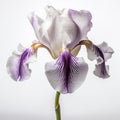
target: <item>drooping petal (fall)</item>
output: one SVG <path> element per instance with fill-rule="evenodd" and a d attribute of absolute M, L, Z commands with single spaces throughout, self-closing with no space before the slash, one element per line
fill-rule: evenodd
<path fill-rule="evenodd" d="M 109 66 L 104 64 L 106 63 L 104 62 L 100 64 L 96 64 L 95 67 L 95 69 L 93 73 L 95 73 L 93 74 L 101 78 L 106 78 L 110 77 L 109 72 Z"/>
<path fill-rule="evenodd" d="M 31 59 L 35 54 L 30 48 L 26 49 L 21 46 L 20 45 L 17 52 L 13 52 L 12 56 L 9 57 L 7 63 L 7 70 L 13 80 L 17 81 L 21 81 L 29 78 L 31 73 L 31 70 L 29 68 L 29 63 L 32 62 L 32 59 Z"/>
<path fill-rule="evenodd" d="M 107 45 L 107 43 L 103 42 L 103 43 L 97 46 L 98 45 L 88 46 L 87 47 L 88 58 L 91 60 L 95 60 L 96 58 L 97 62 L 96 67 L 94 73 L 95 75 L 102 78 L 106 78 L 109 77 L 109 66 L 104 64 L 106 63 L 105 62 L 110 58 L 111 58 L 111 57 L 114 52 L 112 48 Z"/>
<path fill-rule="evenodd" d="M 92 16 L 90 12 L 85 10 L 78 11 L 70 9 L 69 12 L 69 16 L 74 23 L 77 27 L 77 35 L 75 39 L 69 44 L 68 43 L 68 48 L 73 48 L 82 40 L 86 39 L 87 38 L 87 34 L 90 30 L 90 29 L 92 26 L 92 21 L 91 23 Z"/>
<path fill-rule="evenodd" d="M 99 45 L 98 46 L 101 50 L 103 52 L 105 61 L 106 61 L 112 57 L 112 55 L 114 52 L 112 48 L 108 46 L 106 42 L 104 42 Z"/>
<path fill-rule="evenodd" d="M 91 60 L 97 59 L 99 57 L 103 58 L 103 56 L 105 61 L 106 61 L 112 57 L 112 55 L 114 52 L 112 48 L 108 46 L 106 42 L 104 42 L 99 45 L 88 46 L 87 48 L 88 58 Z"/>
<path fill-rule="evenodd" d="M 73 92 L 80 87 L 80 86 L 84 81 L 86 77 L 88 70 L 88 65 L 84 62 L 83 58 L 77 58 L 72 55 L 69 51 L 65 51 L 61 53 L 56 62 L 51 62 L 46 64 L 45 67 L 45 72 L 48 79 L 48 80 L 54 89 L 64 94 L 67 93 L 71 93 Z"/>

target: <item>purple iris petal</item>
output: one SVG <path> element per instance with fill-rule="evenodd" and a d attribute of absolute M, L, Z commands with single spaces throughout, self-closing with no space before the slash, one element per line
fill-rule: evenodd
<path fill-rule="evenodd" d="M 95 67 L 94 74 L 99 77 L 102 78 L 106 78 L 110 77 L 109 72 L 109 66 L 104 64 L 106 63 L 104 62 L 101 64 L 96 64 Z"/>
<path fill-rule="evenodd" d="M 92 28 L 92 21 L 91 23 L 92 16 L 90 12 L 88 11 L 83 10 L 79 11 L 74 10 L 70 9 L 68 12 L 68 14 L 70 18 L 76 26 L 77 28 L 77 32 L 76 37 L 73 41 L 72 43 L 68 44 L 68 46 L 67 47 L 72 49 L 73 48 L 82 40 L 87 38 L 87 34 L 89 30 L 90 31 L 91 26 Z"/>
<path fill-rule="evenodd" d="M 107 65 L 105 65 L 105 61 L 111 57 L 113 53 L 113 52 L 112 48 L 108 47 L 106 43 L 104 41 L 102 44 L 97 46 L 95 45 L 94 45 L 91 47 L 87 47 L 88 57 L 91 61 L 92 60 L 96 59 L 97 61 L 96 67 L 94 73 L 96 76 L 103 78 L 108 78 L 109 76 L 109 66 Z"/>
<path fill-rule="evenodd" d="M 84 81 L 86 77 L 88 70 L 88 65 L 84 62 L 83 58 L 77 58 L 73 56 L 70 52 L 66 51 L 65 51 L 60 54 L 62 55 L 60 55 L 55 63 L 53 62 L 47 63 L 45 67 L 47 77 L 50 83 L 54 89 L 61 92 L 62 93 L 71 93 L 75 91 L 76 89 L 80 87 L 80 86 Z"/>
<path fill-rule="evenodd" d="M 30 77 L 31 71 L 29 68 L 29 60 L 33 54 L 32 50 L 30 49 L 24 49 L 26 50 L 22 51 L 23 52 L 19 54 L 17 53 L 13 53 L 11 57 L 9 57 L 7 64 L 7 68 L 9 75 L 10 73 L 11 78 L 17 81 L 17 80 L 21 81 L 25 79 L 28 79 Z M 19 52 L 21 52 L 20 50 Z"/>
<path fill-rule="evenodd" d="M 97 60 L 98 64 L 96 66 L 94 73 L 95 75 L 99 77 L 102 77 L 102 78 L 108 78 L 109 77 L 109 74 L 108 74 L 109 71 L 108 71 L 108 66 L 105 65 L 105 58 L 104 58 L 104 55 L 102 51 L 100 48 L 94 45 L 94 51 L 95 51 L 95 53 L 98 57 L 101 57 L 104 60 L 100 63 L 99 59 Z M 100 63 L 100 64 L 99 63 Z"/>
<path fill-rule="evenodd" d="M 23 53 L 20 58 L 19 65 L 19 73 L 18 71 L 19 80 L 23 80 L 26 76 L 26 71 L 27 73 L 26 68 L 27 66 L 28 68 L 28 64 L 25 65 L 24 63 L 28 60 L 31 55 L 31 53 L 30 49 L 26 49 Z"/>
<path fill-rule="evenodd" d="M 105 61 L 106 61 L 112 57 L 112 55 L 114 52 L 112 48 L 108 46 L 106 42 L 102 42 L 99 46 L 98 44 L 99 49 L 101 49 L 101 50 L 104 55 Z"/>

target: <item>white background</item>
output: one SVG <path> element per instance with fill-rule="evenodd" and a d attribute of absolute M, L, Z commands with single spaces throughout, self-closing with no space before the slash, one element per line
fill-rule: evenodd
<path fill-rule="evenodd" d="M 20 43 L 26 47 L 30 47 L 31 43 L 36 37 L 32 28 L 27 18 L 28 14 L 33 11 L 37 11 L 42 17 L 45 13 L 43 8 L 47 5 L 53 5 L 56 9 L 69 8 L 79 10 L 83 9 L 88 10 L 92 13 L 93 19 L 92 18 L 93 26 L 91 30 L 88 35 L 91 40 L 96 44 L 100 44 L 102 41 L 106 41 L 114 50 L 115 52 L 112 58 L 106 63 L 110 65 L 110 73 L 111 77 L 105 80 L 97 77 L 93 75 L 94 66 L 95 62 L 90 62 L 86 57 L 85 49 L 83 47 L 82 53 L 77 56 L 83 56 L 89 64 L 89 72 L 87 76 L 86 80 L 82 86 L 78 90 L 72 94 L 62 95 L 60 100 L 62 115 L 62 120 L 120 120 L 120 53 L 119 55 L 120 49 L 120 0 L 57 0 L 0 0 L 0 120 L 55 120 L 54 105 L 54 100 L 55 92 L 48 82 L 48 81 L 44 73 L 44 67 L 45 63 L 52 60 L 52 59 L 48 52 L 44 49 L 40 49 L 38 52 L 38 58 L 36 62 L 30 65 L 32 70 L 32 74 L 30 79 L 22 82 L 16 82 L 12 80 L 9 76 L 6 71 L 6 64 L 7 58 L 11 55 L 12 51 L 17 49 L 17 45 Z"/>

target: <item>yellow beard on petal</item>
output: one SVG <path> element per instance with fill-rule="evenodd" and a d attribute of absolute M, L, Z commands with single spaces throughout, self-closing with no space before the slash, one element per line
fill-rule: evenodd
<path fill-rule="evenodd" d="M 84 45 L 88 47 L 92 47 L 93 44 L 92 43 L 90 40 L 84 40 L 80 41 L 78 45 L 73 48 L 75 49 L 71 50 L 70 50 L 72 55 L 77 56 L 78 52 L 80 51 L 81 45 Z"/>
<path fill-rule="evenodd" d="M 76 46 L 72 51 L 71 49 L 71 54 L 75 56 L 77 56 L 78 52 L 79 53 L 81 46 L 82 45 L 80 45 Z"/>
<path fill-rule="evenodd" d="M 75 48 L 71 50 L 72 49 L 66 48 L 63 44 L 62 48 L 61 48 L 54 53 L 50 55 L 54 58 L 53 59 L 59 58 L 57 57 L 61 54 L 60 53 L 66 50 L 69 51 L 72 55 L 77 56 L 78 52 L 79 53 L 81 46 L 81 45 L 76 46 Z M 56 53 L 58 54 L 55 54 Z"/>
<path fill-rule="evenodd" d="M 33 43 L 31 46 L 31 48 L 35 51 L 39 50 L 37 49 L 39 48 L 43 48 L 47 49 L 50 54 L 54 60 L 55 59 L 58 58 L 51 52 L 49 48 L 42 44 L 38 43 Z"/>

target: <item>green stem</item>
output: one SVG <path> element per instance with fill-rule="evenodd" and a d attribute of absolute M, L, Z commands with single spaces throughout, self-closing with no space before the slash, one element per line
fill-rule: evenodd
<path fill-rule="evenodd" d="M 55 101 L 55 108 L 56 116 L 56 120 L 61 120 L 60 105 L 59 102 L 60 92 L 56 92 Z"/>

